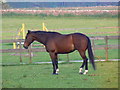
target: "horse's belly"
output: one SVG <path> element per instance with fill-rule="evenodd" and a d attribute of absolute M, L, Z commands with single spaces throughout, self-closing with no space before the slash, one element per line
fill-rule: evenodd
<path fill-rule="evenodd" d="M 58 46 L 57 49 L 57 53 L 62 54 L 69 53 L 75 50 L 74 47 L 73 43 L 72 45 L 68 45 L 67 47 L 67 45 L 63 46 Z"/>
<path fill-rule="evenodd" d="M 57 52 L 57 54 L 65 54 L 70 53 L 74 51 L 75 51 L 75 49 L 70 51 L 64 51 L 66 52 L 62 51 Z"/>

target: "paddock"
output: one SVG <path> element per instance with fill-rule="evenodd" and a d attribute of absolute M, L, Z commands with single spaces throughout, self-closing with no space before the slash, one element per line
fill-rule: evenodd
<path fill-rule="evenodd" d="M 5 88 L 114 88 L 114 89 L 118 88 L 118 71 L 119 65 L 118 67 L 119 61 L 118 52 L 120 47 L 118 43 L 119 39 L 119 29 L 120 27 L 117 26 L 118 22 L 118 18 L 116 16 L 112 15 L 108 16 L 109 17 L 104 17 L 104 14 L 99 16 L 100 15 L 86 16 L 45 16 L 39 15 L 37 16 L 33 15 L 27 16 L 29 15 L 24 15 L 16 14 L 20 17 L 18 18 L 16 15 L 12 14 L 4 14 L 3 17 L 3 30 L 2 34 L 3 34 L 2 39 L 0 42 L 2 46 L 1 50 L 0 50 L 2 58 L 2 63 L 0 63 L 0 65 L 2 68 L 2 87 Z M 45 48 L 35 41 L 28 50 L 23 49 L 21 41 L 22 42 L 24 42 L 24 39 L 17 39 L 17 41 L 14 37 L 18 32 L 21 28 L 21 24 L 25 22 L 25 29 L 42 30 L 41 23 L 45 22 L 45 24 L 50 31 L 55 31 L 63 34 L 67 34 L 76 32 L 83 33 L 89 36 L 91 40 L 92 44 L 92 48 L 95 56 L 95 61 L 97 68 L 96 72 L 93 70 L 90 64 L 89 65 L 89 73 L 86 75 L 80 75 L 78 71 L 79 71 L 79 67 L 82 63 L 82 59 L 79 55 L 79 53 L 75 52 L 69 54 L 59 55 L 59 68 L 60 70 L 59 75 L 54 76 L 51 74 L 52 70 L 51 62 L 49 56 L 45 50 Z M 13 49 L 13 42 L 19 42 L 20 46 L 20 48 Z"/>

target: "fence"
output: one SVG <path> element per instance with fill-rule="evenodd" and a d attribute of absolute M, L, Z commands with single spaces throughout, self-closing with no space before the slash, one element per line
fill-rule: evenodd
<path fill-rule="evenodd" d="M 120 45 L 115 45 L 117 44 L 111 45 L 108 44 L 108 40 L 115 39 L 119 39 L 120 37 L 120 36 L 91 36 L 90 39 L 91 39 L 94 56 L 96 54 L 94 53 L 96 49 L 97 50 L 105 50 L 105 53 L 106 61 L 108 61 L 108 53 L 109 55 L 108 50 L 111 49 L 119 49 L 120 47 Z M 29 49 L 23 49 L 22 46 L 22 42 L 24 42 L 24 40 L 22 39 L 18 39 L 20 40 L 0 40 L 0 43 L 8 43 L 19 42 L 20 44 L 20 48 L 18 49 L 4 49 L 0 50 L 0 52 L 5 53 L 10 53 L 15 52 L 16 53 L 20 53 L 20 62 L 22 62 L 22 57 L 21 53 L 24 52 L 28 52 L 29 54 L 30 61 L 28 62 L 32 63 L 32 52 L 45 52 L 46 51 L 44 47 L 40 48 L 32 48 L 32 46 L 37 46 L 39 45 L 34 45 L 34 44 L 29 47 Z M 105 41 L 105 45 L 95 45 L 95 40 L 104 40 Z M 69 58 L 67 55 L 68 59 L 69 59 Z"/>

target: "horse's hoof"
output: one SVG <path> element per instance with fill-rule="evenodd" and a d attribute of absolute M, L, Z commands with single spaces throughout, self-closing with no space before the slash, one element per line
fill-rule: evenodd
<path fill-rule="evenodd" d="M 82 72 L 78 73 L 82 75 L 83 73 Z"/>
<path fill-rule="evenodd" d="M 52 73 L 52 75 L 58 75 L 58 73 Z"/>
<path fill-rule="evenodd" d="M 88 73 L 83 73 L 85 75 Z"/>
<path fill-rule="evenodd" d="M 86 75 L 88 72 L 88 70 L 84 70 L 86 71 L 82 74 Z"/>

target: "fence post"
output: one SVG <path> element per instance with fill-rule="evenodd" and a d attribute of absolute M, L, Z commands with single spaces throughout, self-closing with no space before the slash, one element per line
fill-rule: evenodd
<path fill-rule="evenodd" d="M 16 42 L 13 42 L 13 49 L 16 49 Z"/>
<path fill-rule="evenodd" d="M 23 22 L 22 27 L 22 36 L 23 34 L 22 38 L 25 39 L 25 24 Z"/>
<path fill-rule="evenodd" d="M 32 55 L 31 48 L 31 44 L 28 49 L 29 56 L 30 60 L 29 63 L 32 63 Z"/>
<path fill-rule="evenodd" d="M 106 61 L 108 61 L 108 36 L 105 36 L 105 42 L 106 44 L 105 49 Z"/>
<path fill-rule="evenodd" d="M 20 48 L 19 47 L 20 50 L 20 63 L 22 63 L 22 57 L 21 50 L 22 48 L 21 41 L 19 42 L 20 46 L 19 44 Z"/>
<path fill-rule="evenodd" d="M 69 54 L 67 54 L 67 62 L 69 62 Z"/>
<path fill-rule="evenodd" d="M 43 31 L 48 31 L 48 30 L 43 22 Z"/>

